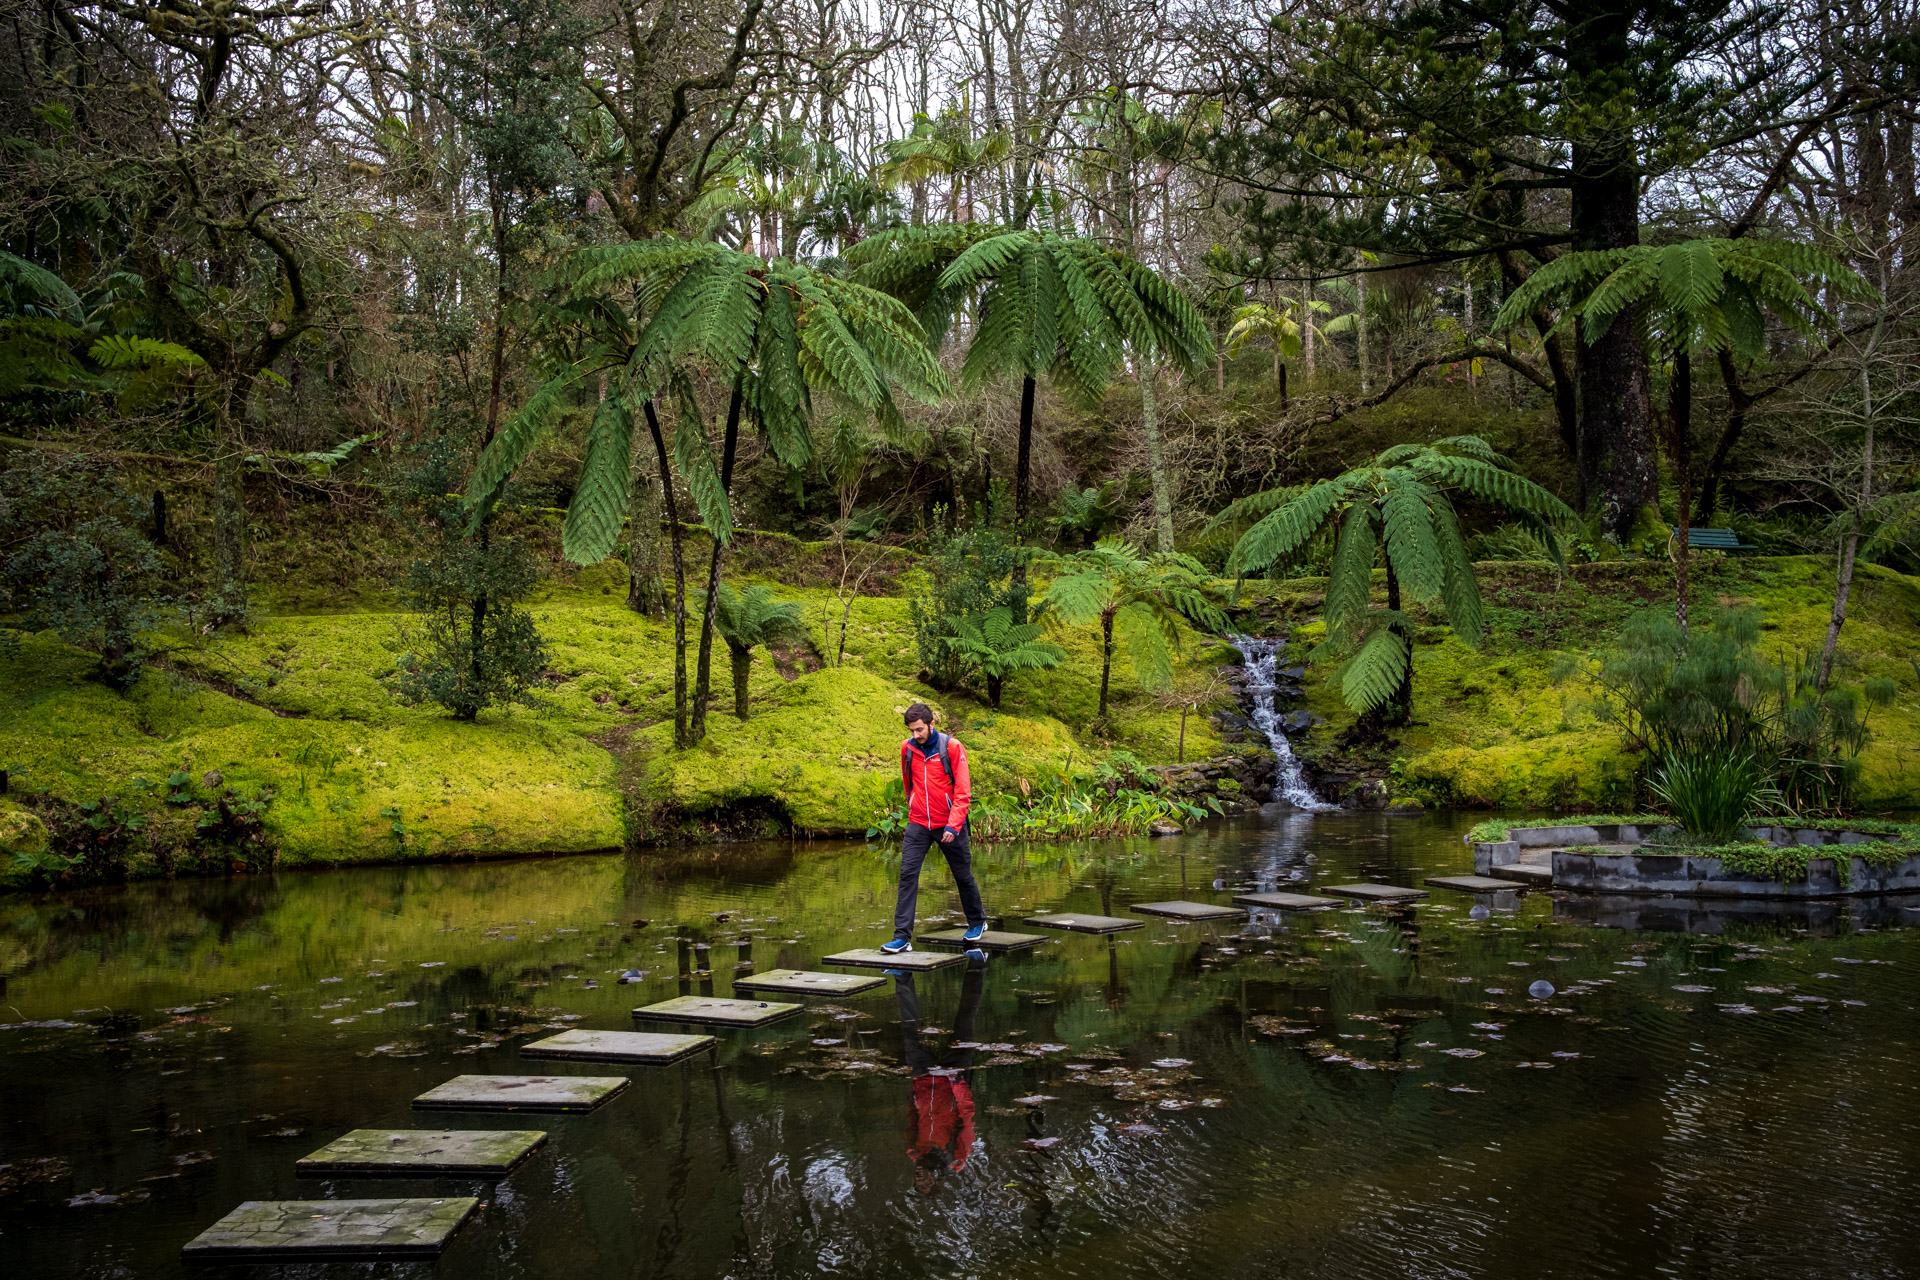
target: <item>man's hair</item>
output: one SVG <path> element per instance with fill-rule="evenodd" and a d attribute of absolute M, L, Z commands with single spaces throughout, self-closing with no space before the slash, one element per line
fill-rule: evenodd
<path fill-rule="evenodd" d="M 917 721 L 923 721 L 931 725 L 934 719 L 933 712 L 926 704 L 917 702 L 906 708 L 904 715 L 904 722 L 909 725 Z"/>

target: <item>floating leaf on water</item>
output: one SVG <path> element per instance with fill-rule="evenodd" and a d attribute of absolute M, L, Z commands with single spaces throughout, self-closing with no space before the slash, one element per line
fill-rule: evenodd
<path fill-rule="evenodd" d="M 1828 1003 L 1827 998 L 1811 995 L 1795 995 L 1789 998 L 1795 1002 L 1809 1003 Z"/>
<path fill-rule="evenodd" d="M 1048 1150 L 1063 1140 L 1059 1137 L 1026 1138 L 1021 1144 L 1026 1148 L 1036 1150 Z"/>
<path fill-rule="evenodd" d="M 1221 1098 L 1203 1098 L 1199 1100 L 1200 1107 L 1213 1108 L 1218 1108 L 1226 1105 L 1226 1100 Z"/>
<path fill-rule="evenodd" d="M 1152 1066 L 1163 1069 L 1171 1069 L 1185 1067 L 1191 1065 L 1191 1060 L 1180 1058 L 1163 1058 L 1165 1059 L 1153 1060 Z"/>
<path fill-rule="evenodd" d="M 1438 1047 L 1436 1042 L 1427 1041 L 1429 1042 L 1418 1042 L 1415 1047 L 1420 1048 L 1433 1048 Z"/>
<path fill-rule="evenodd" d="M 1182 1098 L 1166 1098 L 1159 1100 L 1156 1104 L 1157 1108 L 1162 1110 L 1175 1111 L 1189 1109 L 1196 1105 L 1193 1101 Z"/>
<path fill-rule="evenodd" d="M 1844 999 L 1839 1002 L 1843 1005 L 1853 1007 L 1866 1007 L 1866 1002 L 1858 1000 L 1848 999 Z"/>
<path fill-rule="evenodd" d="M 1524 1061 L 1515 1064 L 1516 1069 L 1552 1069 L 1555 1064 L 1550 1062 L 1532 1062 Z"/>
<path fill-rule="evenodd" d="M 1457 1047 L 1441 1050 L 1444 1054 L 1460 1058 L 1476 1058 L 1484 1055 L 1484 1050 Z"/>
<path fill-rule="evenodd" d="M 1047 1102 L 1058 1100 L 1055 1096 L 1036 1094 L 1012 1099 L 1014 1103 L 1029 1107 L 1042 1105 Z"/>
<path fill-rule="evenodd" d="M 1153 1126 L 1142 1123 L 1135 1123 L 1120 1127 L 1119 1132 L 1134 1136 L 1160 1136 L 1164 1131 Z"/>
<path fill-rule="evenodd" d="M 815 1038 L 810 1042 L 816 1046 L 827 1046 L 842 1045 L 846 1043 L 845 1038 Z"/>
<path fill-rule="evenodd" d="M 1463 1085 L 1456 1085 L 1450 1087 L 1448 1091 L 1454 1093 L 1477 1094 L 1486 1092 Z"/>
<path fill-rule="evenodd" d="M 1046 1043 L 1028 1046 L 1028 1051 L 1038 1053 L 1056 1053 L 1069 1051 L 1070 1046 L 1062 1044 Z"/>
<path fill-rule="evenodd" d="M 342 983 L 344 979 L 337 977 L 328 977 L 318 980 L 321 985 Z"/>
<path fill-rule="evenodd" d="M 1483 989 L 1486 994 L 1503 995 L 1507 993 L 1505 988 L 1486 988 Z"/>
<path fill-rule="evenodd" d="M 440 967 L 444 967 L 445 962 L 423 962 L 418 966 L 423 968 Z"/>
<path fill-rule="evenodd" d="M 1503 1029 L 1506 1024 L 1493 1022 L 1477 1022 L 1471 1025 L 1476 1029 L 1487 1031 L 1498 1031 Z"/>
<path fill-rule="evenodd" d="M 1093 1070 L 1093 1065 L 1086 1063 L 1068 1063 L 1063 1065 L 1065 1070 L 1077 1072 L 1087 1072 Z"/>
<path fill-rule="evenodd" d="M 1759 985 L 1749 985 L 1744 988 L 1749 992 L 1761 994 L 1784 994 L 1783 989 L 1775 986 Z"/>

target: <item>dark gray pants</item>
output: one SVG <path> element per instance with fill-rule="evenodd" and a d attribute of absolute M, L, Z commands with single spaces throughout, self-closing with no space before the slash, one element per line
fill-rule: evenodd
<path fill-rule="evenodd" d="M 986 924 L 986 917 L 980 892 L 971 867 L 968 831 L 963 828 L 951 843 L 940 843 L 940 832 L 915 823 L 908 825 L 903 841 L 901 870 L 895 920 L 895 937 L 912 937 L 917 907 L 918 885 L 922 865 L 930 847 L 938 847 L 946 859 L 959 893 L 963 910 L 970 926 Z"/>

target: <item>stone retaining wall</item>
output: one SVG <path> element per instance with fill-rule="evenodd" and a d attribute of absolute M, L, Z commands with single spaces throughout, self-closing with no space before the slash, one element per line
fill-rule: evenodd
<path fill-rule="evenodd" d="M 1786 882 L 1768 876 L 1726 869 L 1719 858 L 1640 852 L 1595 854 L 1561 850 L 1552 853 L 1553 887 L 1604 893 L 1631 894 L 1668 894 L 1711 897 L 1807 898 L 1920 891 L 1920 856 L 1911 857 L 1887 871 L 1872 867 L 1856 856 L 1852 858 L 1849 884 L 1841 884 L 1836 857 L 1811 857 L 1804 881 Z"/>

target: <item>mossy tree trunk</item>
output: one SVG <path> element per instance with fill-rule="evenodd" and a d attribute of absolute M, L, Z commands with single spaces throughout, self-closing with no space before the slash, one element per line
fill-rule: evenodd
<path fill-rule="evenodd" d="M 646 617 L 659 618 L 664 611 L 664 593 L 660 569 L 661 519 L 662 502 L 659 481 L 650 473 L 651 467 L 637 467 L 630 510 L 629 592 L 627 604 L 630 609 Z"/>
<path fill-rule="evenodd" d="M 244 621 L 249 606 L 245 580 L 245 442 L 242 429 L 249 379 L 243 374 L 218 401 L 214 466 L 214 579 L 210 618 L 218 626 L 234 625 Z"/>
<path fill-rule="evenodd" d="M 1108 608 L 1101 614 L 1102 636 L 1102 668 L 1097 718 L 1104 723 L 1108 713 L 1110 676 L 1114 645 L 1113 631 L 1116 609 Z"/>
<path fill-rule="evenodd" d="M 749 687 L 753 658 L 752 649 L 729 645 L 733 684 L 734 708 L 737 718 L 742 721 L 748 720 L 750 713 Z"/>
<path fill-rule="evenodd" d="M 1171 495 L 1160 431 L 1157 397 L 1153 383 L 1155 370 L 1150 363 L 1141 360 L 1139 370 L 1142 399 L 1144 432 L 1146 440 L 1155 513 L 1155 526 L 1159 551 L 1171 553 L 1174 549 L 1174 533 L 1171 509 Z"/>

